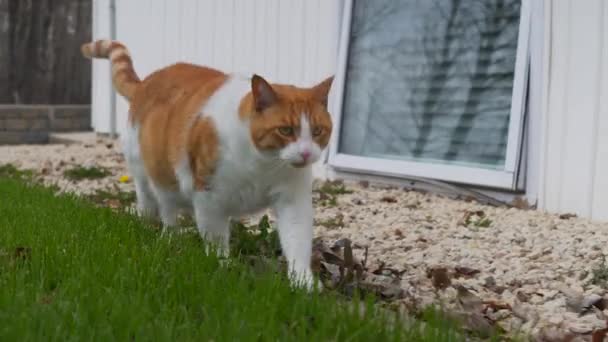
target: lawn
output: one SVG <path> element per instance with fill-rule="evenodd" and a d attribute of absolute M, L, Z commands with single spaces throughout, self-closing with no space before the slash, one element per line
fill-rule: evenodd
<path fill-rule="evenodd" d="M 132 216 L 97 207 L 84 200 L 70 196 L 58 196 L 51 190 L 10 177 L 0 177 L 0 341 L 50 340 L 211 340 L 220 341 L 335 340 L 372 341 L 455 341 L 461 339 L 452 325 L 438 319 L 427 319 L 425 324 L 397 322 L 391 312 L 375 310 L 371 299 L 361 301 L 345 299 L 334 293 L 309 293 L 291 289 L 285 277 L 269 270 L 257 271 L 236 257 L 229 263 L 220 262 L 215 256 L 205 254 L 201 239 L 195 234 L 175 234 L 162 236 L 159 232 Z"/>

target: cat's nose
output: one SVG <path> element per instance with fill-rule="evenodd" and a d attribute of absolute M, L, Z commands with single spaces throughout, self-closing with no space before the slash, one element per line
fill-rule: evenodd
<path fill-rule="evenodd" d="M 311 156 L 311 152 L 309 150 L 305 150 L 300 153 L 300 154 L 304 162 L 306 162 L 310 157 Z"/>

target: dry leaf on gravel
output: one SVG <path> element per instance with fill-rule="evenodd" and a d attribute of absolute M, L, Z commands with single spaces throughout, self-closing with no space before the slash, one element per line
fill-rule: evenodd
<path fill-rule="evenodd" d="M 458 225 L 461 226 L 467 227 L 468 226 L 475 221 L 479 220 L 480 219 L 485 218 L 485 212 L 481 210 L 475 211 L 465 210 L 465 211 L 462 217 L 458 222 Z"/>
<path fill-rule="evenodd" d="M 451 285 L 451 280 L 449 276 L 447 268 L 443 267 L 436 267 L 427 269 L 427 278 L 430 278 L 433 286 L 437 289 L 442 290 L 446 288 Z"/>
<path fill-rule="evenodd" d="M 392 196 L 384 196 L 381 198 L 381 202 L 390 203 L 396 203 L 398 202 L 396 198 Z"/>
<path fill-rule="evenodd" d="M 467 278 L 471 278 L 480 273 L 480 270 L 475 269 L 467 267 L 455 267 L 455 278 L 459 278 L 462 277 Z"/>
<path fill-rule="evenodd" d="M 608 341 L 608 328 L 605 328 L 603 329 L 596 330 L 592 333 L 592 337 L 591 341 L 594 342 L 603 342 Z"/>
<path fill-rule="evenodd" d="M 399 278 L 395 273 L 383 274 L 375 274 L 366 269 L 363 263 L 356 258 L 353 254 L 353 243 L 348 239 L 341 239 L 337 241 L 330 247 L 322 239 L 316 238 L 313 243 L 313 259 L 311 263 L 313 270 L 319 273 L 320 278 L 326 287 L 337 290 L 348 296 L 353 296 L 356 292 L 365 293 L 373 293 L 379 298 L 386 300 L 393 300 L 402 298 L 406 294 L 401 288 Z"/>
<path fill-rule="evenodd" d="M 559 218 L 563 220 L 567 220 L 578 217 L 577 216 L 577 215 L 573 213 L 566 213 L 559 215 Z"/>

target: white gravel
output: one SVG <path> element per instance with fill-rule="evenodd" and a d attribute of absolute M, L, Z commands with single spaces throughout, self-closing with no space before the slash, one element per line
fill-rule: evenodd
<path fill-rule="evenodd" d="M 589 283 L 594 270 L 608 253 L 608 223 L 600 223 L 574 217 L 565 219 L 555 215 L 534 211 L 493 207 L 395 188 L 384 188 L 355 183 L 346 183 L 346 187 L 354 193 L 337 195 L 337 205 L 317 204 L 315 235 L 332 240 L 347 237 L 357 245 L 368 247 L 368 265 L 383 264 L 403 272 L 401 285 L 410 295 L 403 301 L 414 301 L 421 305 L 433 303 L 454 307 L 461 305 L 456 290 L 451 287 L 437 291 L 427 275 L 430 268 L 446 267 L 451 275 L 456 267 L 465 267 L 479 272 L 469 277 L 452 278 L 452 284 L 461 284 L 483 300 L 506 304 L 513 308 L 501 310 L 493 315 L 503 317 L 499 324 L 512 332 L 520 331 L 542 340 L 555 340 L 573 332 L 581 340 L 588 340 L 592 331 L 607 327 L 608 310 L 604 306 L 602 311 L 592 306 L 586 314 L 580 314 L 583 300 L 608 303 L 607 290 Z M 21 169 L 32 169 L 41 174 L 45 184 L 54 184 L 64 191 L 88 194 L 98 189 L 132 191 L 132 183 L 119 183 L 119 177 L 127 174 L 117 141 L 88 134 L 75 136 L 81 143 L 53 145 L 0 146 L 0 165 L 10 163 Z M 101 180 L 68 181 L 63 176 L 63 171 L 77 165 L 105 167 L 113 174 Z M 483 212 L 489 221 L 487 227 L 476 226 L 474 214 L 468 225 L 463 222 L 466 212 Z M 359 258 L 363 258 L 363 247 L 355 250 Z"/>

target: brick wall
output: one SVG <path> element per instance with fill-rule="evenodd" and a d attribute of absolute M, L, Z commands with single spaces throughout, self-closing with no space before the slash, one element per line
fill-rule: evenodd
<path fill-rule="evenodd" d="M 87 131 L 91 129 L 91 123 L 90 106 L 86 105 L 58 105 L 54 106 L 38 105 L 0 105 L 0 144 L 43 144 L 48 142 L 50 132 Z"/>

